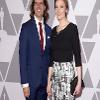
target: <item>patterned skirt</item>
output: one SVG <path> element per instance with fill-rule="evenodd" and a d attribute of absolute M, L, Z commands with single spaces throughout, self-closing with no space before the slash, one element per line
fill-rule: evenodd
<path fill-rule="evenodd" d="M 74 100 L 74 95 L 73 97 L 70 93 L 70 82 L 74 76 L 75 74 L 74 67 L 72 62 L 64 62 L 58 63 L 60 62 L 54 62 L 53 66 L 53 70 L 52 83 L 52 96 L 50 97 L 51 99 L 49 100 Z"/>

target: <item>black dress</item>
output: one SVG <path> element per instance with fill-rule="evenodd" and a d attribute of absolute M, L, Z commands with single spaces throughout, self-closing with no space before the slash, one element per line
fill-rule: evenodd
<path fill-rule="evenodd" d="M 52 86 L 52 93 L 53 91 L 52 95 L 51 100 L 73 100 L 74 98 L 70 93 L 70 82 L 72 78 L 73 78 L 75 73 L 73 65 L 73 55 L 75 59 L 75 66 L 78 67 L 82 65 L 81 62 L 81 56 L 80 43 L 78 34 L 78 30 L 76 25 L 72 23 L 69 23 L 65 28 L 58 33 L 56 30 L 57 26 L 53 28 L 51 36 L 51 65 L 53 68 Z"/>

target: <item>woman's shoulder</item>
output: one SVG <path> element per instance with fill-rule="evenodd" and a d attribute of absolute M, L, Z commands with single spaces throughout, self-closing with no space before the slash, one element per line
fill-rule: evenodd
<path fill-rule="evenodd" d="M 52 29 L 52 31 L 56 30 L 57 26 L 54 26 Z"/>
<path fill-rule="evenodd" d="M 73 31 L 73 33 L 77 31 L 78 31 L 77 25 L 75 23 L 71 22 L 70 21 L 70 26 L 69 26 L 71 31 Z"/>
<path fill-rule="evenodd" d="M 52 29 L 52 33 L 56 33 L 56 30 L 57 26 L 54 26 Z"/>
<path fill-rule="evenodd" d="M 70 26 L 74 28 L 77 28 L 77 25 L 75 23 L 71 22 L 70 21 Z"/>

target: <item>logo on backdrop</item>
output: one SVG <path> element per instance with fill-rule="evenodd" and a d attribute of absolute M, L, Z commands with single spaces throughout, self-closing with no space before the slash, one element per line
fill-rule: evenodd
<path fill-rule="evenodd" d="M 0 33 L 0 62 L 10 62 L 11 59 L 13 54 L 16 43 L 15 45 L 16 42 L 16 39 L 18 39 L 14 36 L 8 35 L 6 30 L 4 30 L 4 18 L 5 14 L 3 9 L 1 6 L 0 15 L 0 23 L 1 21 L 0 26 L 1 26 Z M 9 53 L 8 54 L 8 52 L 9 52 Z"/>

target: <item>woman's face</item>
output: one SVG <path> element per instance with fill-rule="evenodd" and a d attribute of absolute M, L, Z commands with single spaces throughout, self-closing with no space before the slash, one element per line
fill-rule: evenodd
<path fill-rule="evenodd" d="M 55 4 L 55 13 L 57 17 L 58 20 L 60 20 L 66 17 L 66 14 L 67 10 L 65 4 L 66 3 L 62 0 L 57 0 Z"/>

